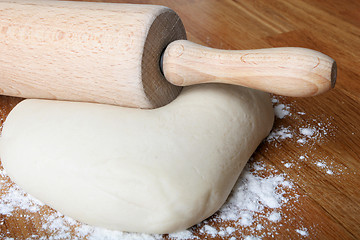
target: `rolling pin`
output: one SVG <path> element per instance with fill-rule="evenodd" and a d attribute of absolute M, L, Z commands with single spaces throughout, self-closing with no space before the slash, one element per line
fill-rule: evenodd
<path fill-rule="evenodd" d="M 209 48 L 187 41 L 184 27 L 178 15 L 170 9 L 162 6 L 107 3 L 30 0 L 0 0 L 0 94 L 28 98 L 39 98 L 94 102 L 140 108 L 156 108 L 164 105 L 176 98 L 183 86 L 202 83 L 214 82 L 240 85 L 286 96 L 312 96 L 325 92 L 334 86 L 336 79 L 336 62 L 328 56 L 313 50 L 301 48 L 276 48 L 252 50 L 222 50 Z"/>

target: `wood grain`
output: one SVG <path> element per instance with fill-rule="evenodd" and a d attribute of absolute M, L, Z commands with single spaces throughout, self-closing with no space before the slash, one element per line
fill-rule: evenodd
<path fill-rule="evenodd" d="M 300 127 L 321 125 L 320 138 L 309 139 L 306 144 L 299 144 L 295 138 L 265 142 L 257 149 L 252 162 L 265 162 L 264 175 L 274 172 L 286 174 L 288 180 L 294 183 L 294 189 L 286 194 L 290 196 L 300 195 L 296 201 L 291 200 L 291 205 L 283 210 L 282 214 L 288 217 L 280 223 L 270 223 L 257 233 L 264 239 L 297 239 L 304 238 L 294 230 L 303 227 L 308 228 L 309 234 L 308 239 L 360 239 L 360 180 L 359 176 L 360 172 L 360 116 L 359 112 L 360 96 L 360 52 L 360 2 L 351 0 L 337 1 L 306 0 L 302 1 L 270 0 L 249 1 L 213 0 L 204 1 L 200 0 L 167 1 L 163 0 L 134 0 L 127 2 L 159 4 L 167 6 L 175 10 L 183 20 L 189 40 L 210 47 L 225 49 L 247 49 L 277 47 L 304 47 L 319 51 L 336 59 L 338 66 L 338 78 L 337 87 L 328 93 L 310 98 L 302 98 L 278 97 L 284 105 L 290 106 L 291 116 L 276 120 L 274 128 L 286 127 L 298 132 Z M 44 208 L 41 213 L 35 213 L 32 222 L 27 221 L 19 212 L 12 216 L 0 216 L 0 230 L 4 236 L 23 240 L 33 234 L 48 237 L 52 234 L 40 228 L 39 220 L 44 211 L 53 211 Z M 21 100 L 15 98 L 1 97 L 1 115 L 3 120 L 12 107 Z M 320 160 L 332 165 L 334 171 L 340 174 L 329 175 L 316 165 Z M 248 227 L 237 226 L 237 230 L 232 234 L 236 239 L 252 233 Z M 201 225 L 194 228 L 194 233 L 202 238 L 212 239 L 200 231 Z M 223 222 L 220 226 L 235 226 L 235 222 Z M 284 162 L 291 162 L 295 167 L 291 168 L 285 167 Z M 260 218 L 256 221 L 265 225 L 265 220 Z M 304 155 L 308 156 L 306 161 L 299 159 Z M 214 227 L 220 227 L 217 222 Z"/>
<path fill-rule="evenodd" d="M 309 49 L 292 47 L 243 50 L 222 50 L 206 47 L 191 42 L 187 40 L 178 40 L 169 44 L 164 53 L 163 60 L 163 71 L 166 78 L 169 82 L 179 86 L 186 86 L 203 83 L 224 83 L 244 86 L 279 95 L 295 97 L 305 97 L 314 96 L 326 92 L 335 86 L 337 71 L 336 62 L 331 58 L 319 52 Z"/>
<path fill-rule="evenodd" d="M 0 92 L 4 95 L 31 98 L 40 98 L 101 103 L 140 108 L 154 108 L 166 105 L 178 95 L 182 88 L 177 87 L 209 82 L 219 82 L 244 86 L 276 94 L 295 97 L 303 97 L 314 96 L 325 92 L 335 85 L 337 68 L 333 59 L 319 52 L 303 48 L 276 48 L 252 50 L 220 50 L 199 45 L 186 40 L 185 30 L 181 20 L 176 13 L 163 6 L 86 2 L 36 1 L 12 1 L 0 1 L 0 23 L 2 27 L 0 34 L 0 71 L 2 75 L 0 83 Z"/>
<path fill-rule="evenodd" d="M 110 4 L 79 2 L 45 1 L 0 1 L 0 71 L 1 75 L 0 92 L 5 95 L 30 98 L 38 98 L 94 102 L 140 108 L 155 108 L 165 105 L 174 99 L 182 89 L 167 82 L 161 73 L 159 66 L 161 53 L 169 43 L 175 40 L 186 38 L 185 31 L 181 21 L 177 15 L 170 9 L 160 6 L 125 4 Z"/>

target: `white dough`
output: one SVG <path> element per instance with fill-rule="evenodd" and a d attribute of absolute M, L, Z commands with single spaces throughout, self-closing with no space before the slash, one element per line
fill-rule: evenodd
<path fill-rule="evenodd" d="M 164 107 L 152 110 L 131 109 L 107 105 L 41 100 L 24 100 L 13 109 L 4 124 L 0 145 L 0 151 L 2 163 L 10 177 L 27 192 L 62 213 L 88 224 L 124 231 L 151 233 L 168 233 L 185 229 L 200 222 L 217 211 L 224 203 L 247 161 L 260 143 L 268 134 L 272 127 L 274 115 L 269 95 L 262 92 L 241 87 L 216 84 L 205 84 L 185 88 L 178 98 Z"/>

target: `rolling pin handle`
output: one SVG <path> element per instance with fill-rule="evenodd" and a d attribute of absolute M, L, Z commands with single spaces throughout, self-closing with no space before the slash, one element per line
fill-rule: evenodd
<path fill-rule="evenodd" d="M 212 82 L 239 85 L 285 96 L 302 97 L 314 96 L 327 91 L 335 86 L 337 74 L 337 66 L 335 61 L 326 55 L 310 49 L 292 47 L 249 50 L 222 50 L 205 47 L 185 40 L 178 40 L 173 42 L 166 48 L 162 61 L 162 70 L 167 80 L 172 83 L 179 86 L 185 86 L 202 83 L 208 83 Z"/>

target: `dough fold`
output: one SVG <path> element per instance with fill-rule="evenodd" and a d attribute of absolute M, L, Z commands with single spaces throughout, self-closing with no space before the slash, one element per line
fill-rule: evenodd
<path fill-rule="evenodd" d="M 0 142 L 0 152 L 2 163 L 11 179 L 32 195 L 62 213 L 87 224 L 123 231 L 151 233 L 169 233 L 191 227 L 215 213 L 224 203 L 247 161 L 260 143 L 268 134 L 272 128 L 274 115 L 272 105 L 268 94 L 258 91 L 242 87 L 217 84 L 205 84 L 185 88 L 176 100 L 166 106 L 152 110 L 144 110 L 97 104 L 41 100 L 24 100 L 11 111 L 4 125 Z"/>

